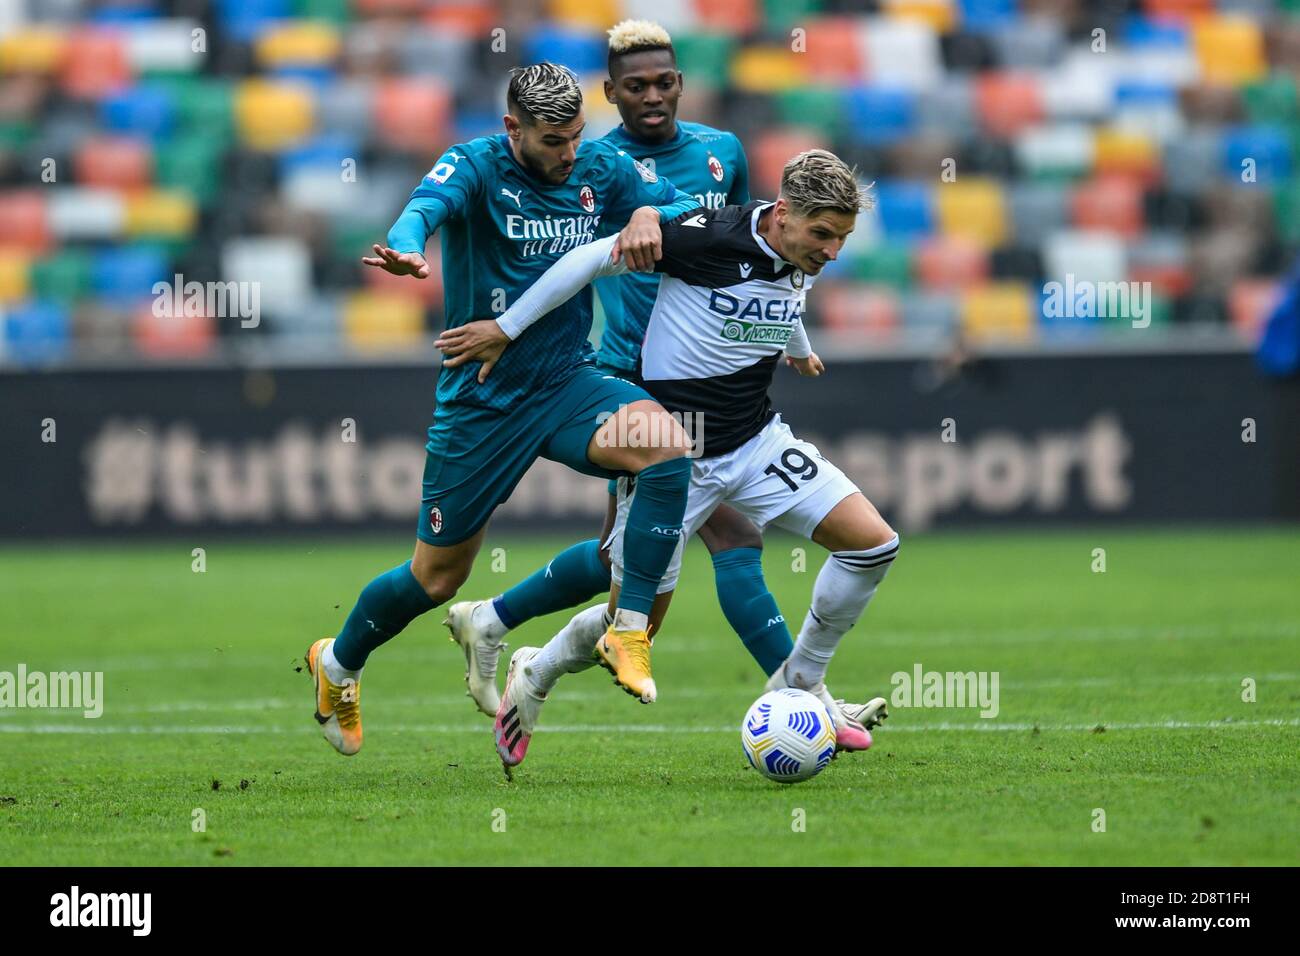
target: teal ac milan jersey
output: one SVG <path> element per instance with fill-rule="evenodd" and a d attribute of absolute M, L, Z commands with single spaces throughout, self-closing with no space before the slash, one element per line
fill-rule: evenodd
<path fill-rule="evenodd" d="M 697 205 L 696 199 L 638 163 L 612 143 L 600 140 L 580 143 L 572 173 L 562 185 L 552 185 L 537 178 L 515 159 L 505 133 L 458 144 L 443 154 L 416 189 L 388 236 L 388 245 L 400 252 L 423 252 L 428 236 L 440 228 L 447 328 L 500 315 L 564 253 L 599 236 L 606 221 L 620 229 L 639 206 L 658 206 L 664 222 Z M 478 362 L 441 370 L 436 391 L 438 405 L 461 403 L 506 411 L 524 401 L 528 395 L 569 377 L 580 364 L 595 357 L 588 342 L 592 319 L 591 289 L 587 289 L 544 317 L 508 346 L 485 383 L 477 383 Z"/>
<path fill-rule="evenodd" d="M 714 211 L 728 205 L 742 205 L 750 201 L 746 154 L 737 136 L 702 124 L 678 121 L 676 135 L 665 143 L 648 144 L 633 138 L 621 124 L 600 140 L 614 144 L 684 192 L 692 194 L 697 205 Z M 602 364 L 626 370 L 635 369 L 660 281 L 660 275 L 649 273 L 630 273 L 623 275 L 598 279 L 595 284 L 606 316 L 599 357 Z M 615 229 L 621 228 L 621 224 L 611 220 L 604 225 Z"/>

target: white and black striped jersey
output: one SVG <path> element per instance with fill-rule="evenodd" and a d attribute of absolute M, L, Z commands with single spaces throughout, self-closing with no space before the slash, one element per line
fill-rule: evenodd
<path fill-rule="evenodd" d="M 809 352 L 801 321 L 806 293 L 816 280 L 779 256 L 758 232 L 758 218 L 771 202 L 754 202 L 744 205 L 692 210 L 663 225 L 663 257 L 655 267 L 663 274 L 642 347 L 639 371 L 646 390 L 670 412 L 694 413 L 703 428 L 703 457 L 727 454 L 759 433 L 774 414 L 768 392 L 780 354 L 789 347 L 791 354 L 804 358 Z"/>

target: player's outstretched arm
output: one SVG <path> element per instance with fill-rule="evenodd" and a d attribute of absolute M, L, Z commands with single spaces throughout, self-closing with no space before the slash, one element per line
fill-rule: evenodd
<path fill-rule="evenodd" d="M 423 256 L 416 252 L 401 253 L 391 248 L 376 243 L 372 247 L 377 256 L 364 256 L 360 261 L 369 266 L 376 267 L 395 275 L 411 275 L 420 279 L 427 278 L 430 273 L 430 268 Z"/>
<path fill-rule="evenodd" d="M 817 355 L 811 349 L 811 345 L 801 319 L 797 319 L 795 326 L 786 346 L 786 363 L 802 376 L 809 377 L 817 377 L 824 372 L 825 366 Z"/>

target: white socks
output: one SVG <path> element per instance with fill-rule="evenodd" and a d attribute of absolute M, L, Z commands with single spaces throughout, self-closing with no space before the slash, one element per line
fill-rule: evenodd
<path fill-rule="evenodd" d="M 592 656 L 596 643 L 611 623 L 605 604 L 590 607 L 576 614 L 562 630 L 549 641 L 533 659 L 529 666 L 531 681 L 541 695 L 548 693 L 562 674 L 579 672 L 596 664 Z"/>
<path fill-rule="evenodd" d="M 896 533 L 887 543 L 864 551 L 835 552 L 828 557 L 816 580 L 811 607 L 796 640 L 794 650 L 786 664 L 786 680 L 793 685 L 809 689 L 823 683 L 827 667 L 842 637 L 859 619 L 895 557 L 899 546 L 899 539 Z"/>
<path fill-rule="evenodd" d="M 621 608 L 617 608 L 613 621 L 614 630 L 621 630 L 644 631 L 648 630 L 648 615 L 641 612 L 635 612 Z"/>
<path fill-rule="evenodd" d="M 509 630 L 499 617 L 495 609 L 494 600 L 487 600 L 477 603 L 471 613 L 471 621 L 472 625 L 485 633 L 491 638 L 499 642 Z"/>
<path fill-rule="evenodd" d="M 321 664 L 328 679 L 335 684 L 342 684 L 347 678 L 357 682 L 361 675 L 361 670 L 350 670 L 343 668 L 334 655 L 334 642 L 331 641 L 325 648 L 321 655 Z"/>

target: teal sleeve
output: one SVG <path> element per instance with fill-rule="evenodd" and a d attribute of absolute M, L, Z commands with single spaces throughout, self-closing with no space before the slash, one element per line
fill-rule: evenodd
<path fill-rule="evenodd" d="M 698 206 L 699 202 L 693 195 L 681 191 L 668 180 L 658 176 L 652 171 L 619 149 L 616 156 L 615 186 L 619 190 L 615 198 L 612 219 L 617 222 L 625 222 L 638 207 L 649 206 L 655 207 L 660 213 L 661 222 L 668 222 L 683 213 Z"/>
<path fill-rule="evenodd" d="M 388 233 L 388 245 L 400 253 L 417 252 L 423 254 L 428 238 L 444 222 L 465 212 L 480 193 L 481 180 L 475 164 L 467 158 L 467 148 L 463 145 L 447 150 L 412 193 L 402 213 Z"/>
<path fill-rule="evenodd" d="M 749 182 L 749 172 L 746 154 L 740 140 L 733 134 L 736 150 L 735 162 L 734 167 L 736 171 L 731 189 L 728 195 L 728 203 L 734 205 L 743 205 L 751 201 Z"/>

